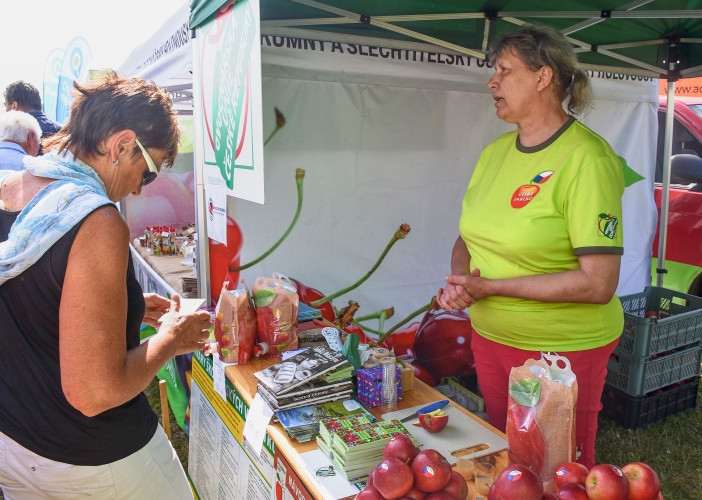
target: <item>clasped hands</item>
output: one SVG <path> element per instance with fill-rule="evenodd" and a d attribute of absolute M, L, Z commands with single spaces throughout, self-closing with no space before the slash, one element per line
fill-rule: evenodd
<path fill-rule="evenodd" d="M 489 280 L 480 277 L 480 271 L 476 268 L 468 275 L 450 275 L 446 277 L 447 286 L 439 289 L 437 295 L 437 302 L 442 309 L 450 311 L 457 310 L 462 310 L 473 305 L 477 301 L 489 295 L 488 288 Z"/>

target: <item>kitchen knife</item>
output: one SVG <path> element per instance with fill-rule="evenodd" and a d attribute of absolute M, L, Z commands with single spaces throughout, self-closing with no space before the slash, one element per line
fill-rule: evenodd
<path fill-rule="evenodd" d="M 449 400 L 441 400 L 436 402 L 435 402 L 421 408 L 414 413 L 400 420 L 400 422 L 404 423 L 408 422 L 413 419 L 417 418 L 419 414 L 431 412 L 444 407 L 449 404 Z"/>

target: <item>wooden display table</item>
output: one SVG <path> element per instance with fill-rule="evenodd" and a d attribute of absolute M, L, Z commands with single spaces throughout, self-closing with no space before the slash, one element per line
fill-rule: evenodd
<path fill-rule="evenodd" d="M 242 419 L 237 417 L 236 412 L 244 417 L 246 412 L 239 409 L 241 403 L 237 402 L 237 398 L 241 398 L 247 407 L 251 406 L 257 390 L 257 382 L 252 374 L 280 361 L 268 358 L 263 359 L 257 358 L 244 365 L 228 366 L 225 370 L 227 381 L 227 397 L 228 405 L 218 396 L 206 395 L 215 408 L 215 413 L 225 420 L 229 418 L 228 411 L 232 416 L 232 423 L 222 427 L 228 427 L 234 436 L 241 433 Z M 295 496 L 299 498 L 313 498 L 321 500 L 326 498 L 318 489 L 309 471 L 299 465 L 296 455 L 318 449 L 315 441 L 301 443 L 289 439 L 280 423 L 267 426 L 267 432 L 274 444 L 275 452 L 268 457 L 265 448 L 261 454 L 261 460 L 266 463 L 275 454 L 280 453 L 295 473 L 307 491 Z M 203 485 L 206 479 L 195 479 L 200 476 L 199 467 L 204 455 L 212 448 L 211 444 L 193 446 L 193 437 L 197 443 L 200 438 L 192 434 L 194 432 L 202 434 L 198 427 L 200 418 L 213 418 L 212 412 L 194 409 L 191 422 L 191 441 L 189 475 L 199 492 L 198 481 Z M 446 398 L 442 394 L 416 379 L 413 391 L 403 392 L 403 399 L 398 402 L 398 409 L 408 408 Z M 204 373 L 211 369 L 212 361 L 198 353 L 193 358 L 193 379 L 198 387 L 194 393 L 194 398 L 201 399 L 199 386 L 204 386 L 209 382 Z M 507 451 L 486 456 L 487 461 L 494 462 L 497 475 L 508 464 Z M 502 437 L 503 434 L 451 401 L 450 403 L 486 428 Z M 468 481 L 469 493 L 468 500 L 476 498 L 473 481 Z M 230 498 L 255 498 L 249 484 L 246 496 L 242 496 L 244 492 Z M 380 420 L 382 411 L 379 407 L 368 410 Z M 267 463 L 255 465 L 260 469 L 267 468 Z M 204 387 L 202 392 L 215 392 L 210 388 Z M 200 493 L 200 499 L 208 498 Z M 197 402 L 193 400 L 194 408 Z M 201 417 L 201 412 L 207 415 Z M 241 445 L 245 448 L 243 441 Z"/>

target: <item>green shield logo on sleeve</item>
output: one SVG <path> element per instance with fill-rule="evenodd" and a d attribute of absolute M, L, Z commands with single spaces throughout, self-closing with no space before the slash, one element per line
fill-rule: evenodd
<path fill-rule="evenodd" d="M 610 214 L 602 213 L 598 215 L 599 217 L 598 225 L 599 235 L 612 239 L 616 238 L 616 233 L 618 225 L 618 218 Z"/>

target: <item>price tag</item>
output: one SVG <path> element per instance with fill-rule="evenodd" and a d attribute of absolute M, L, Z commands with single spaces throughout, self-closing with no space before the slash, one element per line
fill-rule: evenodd
<path fill-rule="evenodd" d="M 255 396 L 251 406 L 248 411 L 246 420 L 243 431 L 243 436 L 252 448 L 255 453 L 259 454 L 262 448 L 266 432 L 266 429 L 273 415 L 273 411 L 258 393 Z"/>

